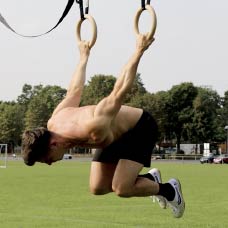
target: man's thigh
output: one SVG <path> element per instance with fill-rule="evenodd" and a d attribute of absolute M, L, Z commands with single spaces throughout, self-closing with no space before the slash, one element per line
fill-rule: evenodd
<path fill-rule="evenodd" d="M 124 189 L 126 190 L 132 188 L 135 184 L 137 178 L 140 172 L 144 166 L 143 164 L 130 160 L 124 159 L 120 159 L 117 166 L 114 174 L 113 181 L 112 185 L 114 190 L 117 189 Z"/>
<path fill-rule="evenodd" d="M 92 193 L 97 194 L 104 194 L 110 192 L 112 192 L 112 182 L 113 178 L 116 168 L 117 164 L 107 163 L 93 161 L 91 164 L 90 177 L 90 189 Z"/>

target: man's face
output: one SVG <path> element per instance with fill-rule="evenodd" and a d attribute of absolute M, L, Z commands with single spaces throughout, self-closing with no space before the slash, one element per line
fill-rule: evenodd
<path fill-rule="evenodd" d="M 47 154 L 42 158 L 39 160 L 39 162 L 49 164 L 47 165 L 51 165 L 54 162 L 61 160 L 62 160 L 64 154 L 66 150 L 62 148 L 56 148 L 54 149 L 49 151 L 48 154 Z"/>

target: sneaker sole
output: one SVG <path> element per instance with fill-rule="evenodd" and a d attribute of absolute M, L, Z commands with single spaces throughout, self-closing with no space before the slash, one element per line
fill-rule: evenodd
<path fill-rule="evenodd" d="M 177 182 L 179 187 L 179 191 L 181 195 L 181 198 L 183 206 L 183 213 L 178 216 L 174 216 L 177 218 L 181 218 L 183 216 L 185 209 L 185 203 L 182 191 L 181 185 L 179 180 L 177 178 L 176 180 Z"/>
<path fill-rule="evenodd" d="M 151 196 L 151 198 L 155 204 L 155 201 L 157 201 L 159 205 L 162 209 L 166 209 L 167 207 L 167 203 L 165 198 L 163 196 L 165 203 L 164 204 L 160 204 L 160 202 L 161 200 L 155 196 Z M 155 170 L 159 175 L 160 179 L 160 182 L 159 181 L 159 180 L 155 180 L 156 183 L 163 183 L 162 182 L 162 180 L 160 170 L 157 169 L 157 168 L 155 168 L 151 170 Z M 152 175 L 151 172 L 150 174 Z"/>

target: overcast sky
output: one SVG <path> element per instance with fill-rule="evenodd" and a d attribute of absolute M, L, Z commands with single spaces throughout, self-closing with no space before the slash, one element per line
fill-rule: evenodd
<path fill-rule="evenodd" d="M 184 82 L 192 82 L 197 86 L 210 86 L 222 96 L 228 89 L 228 24 L 228 0 L 193 0 L 189 1 L 179 0 L 164 0 L 156 1 L 150 0 L 157 14 L 158 25 L 155 36 L 156 40 L 141 60 L 138 70 L 141 75 L 144 85 L 149 92 L 155 92 L 169 89 L 174 85 Z M 33 85 L 57 85 L 67 88 L 79 57 L 75 35 L 75 25 L 80 17 L 78 7 L 75 3 L 69 14 L 57 29 L 45 36 L 33 39 L 19 37 L 0 24 L 0 100 L 7 101 L 15 100 L 22 91 L 22 87 L 25 83 Z M 136 11 L 140 6 L 141 0 L 90 0 L 90 14 L 95 18 L 98 28 L 98 39 L 92 51 L 87 70 L 87 79 L 96 74 L 111 74 L 117 77 L 121 69 L 135 48 L 135 36 L 133 28 L 133 21 Z M 0 12 L 14 29 L 20 33 L 28 35 L 43 33 L 53 26 L 58 20 L 68 0 L 38 0 L 0 0 Z M 150 24 L 150 18 L 146 12 L 141 16 L 140 25 L 145 32 Z M 86 38 L 90 38 L 90 30 L 89 23 L 84 22 L 82 34 Z"/>

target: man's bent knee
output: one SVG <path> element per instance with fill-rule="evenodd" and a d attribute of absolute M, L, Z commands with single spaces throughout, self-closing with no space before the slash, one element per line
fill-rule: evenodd
<path fill-rule="evenodd" d="M 117 196 L 127 198 L 132 196 L 130 188 L 129 188 L 125 186 L 115 186 L 115 184 L 112 188 L 115 193 Z"/>
<path fill-rule="evenodd" d="M 90 190 L 91 194 L 96 195 L 103 195 L 108 193 L 111 192 L 110 189 L 99 187 L 90 187 Z"/>

